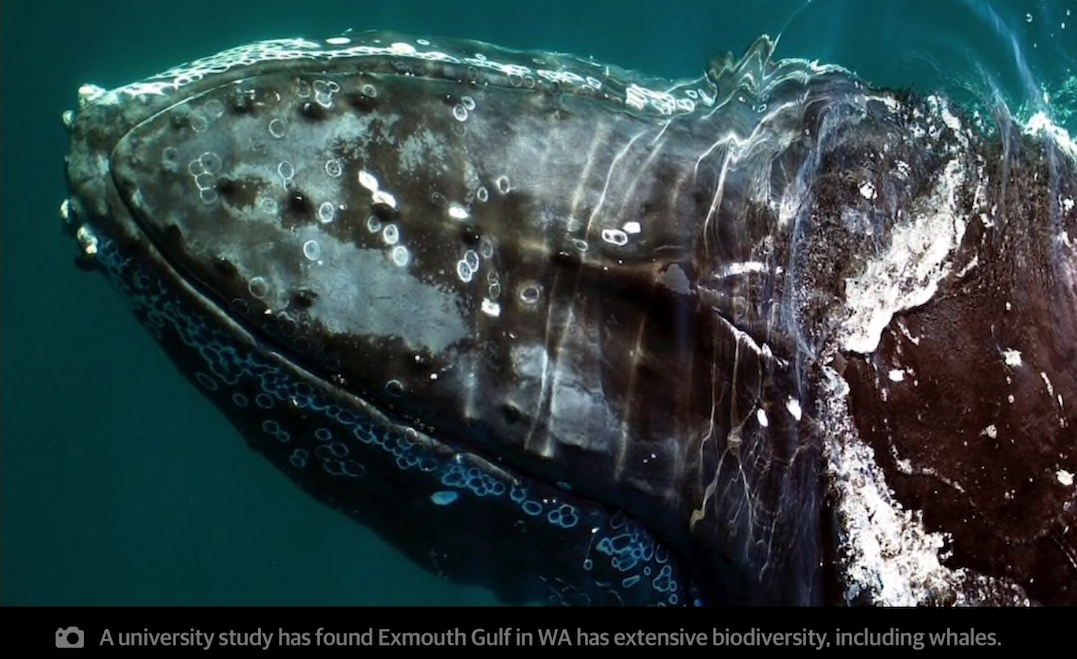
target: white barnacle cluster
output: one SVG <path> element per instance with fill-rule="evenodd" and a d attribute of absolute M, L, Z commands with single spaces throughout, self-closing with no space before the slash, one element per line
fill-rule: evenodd
<path fill-rule="evenodd" d="M 950 275 L 954 265 L 952 259 L 963 237 L 969 220 L 959 201 L 960 190 L 968 182 L 975 182 L 974 204 L 978 206 L 985 204 L 983 163 L 967 157 L 968 131 L 951 111 L 947 100 L 936 95 L 925 98 L 926 113 L 914 108 L 913 134 L 940 140 L 944 129 L 953 132 L 952 142 L 942 144 L 949 159 L 926 204 L 909 212 L 907 218 L 896 222 L 890 236 L 889 245 L 871 257 L 859 274 L 846 280 L 846 297 L 849 312 L 843 327 L 842 343 L 846 349 L 864 353 L 874 351 L 883 330 L 897 312 L 925 303 L 934 296 L 941 281 Z M 878 192 L 869 181 L 860 186 L 860 193 L 866 199 L 874 199 Z M 908 164 L 899 161 L 898 172 L 903 179 L 908 173 Z M 976 266 L 977 262 L 970 262 L 959 275 Z"/>
<path fill-rule="evenodd" d="M 312 84 L 312 91 L 315 102 L 322 107 L 327 108 L 332 107 L 333 95 L 340 91 L 340 85 L 336 81 L 330 80 L 314 80 Z"/>
<path fill-rule="evenodd" d="M 207 205 L 212 204 L 218 200 L 218 194 L 216 188 L 217 176 L 220 172 L 222 165 L 222 158 L 214 152 L 205 152 L 188 164 L 188 172 L 192 177 L 197 188 L 201 199 Z"/>
<path fill-rule="evenodd" d="M 963 161 L 955 157 L 947 165 L 932 195 L 931 212 L 916 213 L 909 220 L 894 227 L 888 247 L 869 260 L 859 274 L 846 280 L 846 299 L 849 311 L 843 327 L 842 343 L 845 349 L 862 353 L 871 353 L 877 346 L 882 332 L 897 312 L 925 303 L 934 296 L 940 283 L 951 271 L 950 256 L 961 243 L 968 220 L 958 209 L 958 192 L 966 176 Z"/>
<path fill-rule="evenodd" d="M 380 235 L 383 244 L 390 249 L 389 256 L 392 262 L 397 266 L 402 268 L 408 266 L 412 259 L 411 253 L 406 246 L 399 244 L 401 240 L 400 231 L 395 223 L 384 224 L 376 215 L 369 215 L 366 224 L 367 231 L 373 235 Z M 366 172 L 360 172 L 360 183 L 369 189 L 371 185 L 376 188 L 376 180 Z"/>
<path fill-rule="evenodd" d="M 842 529 L 839 540 L 840 568 L 844 575 L 845 601 L 852 602 L 863 599 L 882 606 L 914 606 L 952 593 L 959 604 L 966 603 L 965 588 L 990 583 L 1005 589 L 1014 604 L 1029 604 L 1023 594 L 989 578 L 971 574 L 962 569 L 952 570 L 943 564 L 947 536 L 927 531 L 919 512 L 905 508 L 894 498 L 870 446 L 858 440 L 847 404 L 848 388 L 841 377 L 827 369 L 827 380 L 819 405 L 819 418 L 826 421 L 827 432 L 824 442 L 828 476 L 835 490 L 834 509 Z"/>
<path fill-rule="evenodd" d="M 494 253 L 493 244 L 485 237 L 480 243 L 479 250 L 469 249 L 465 250 L 461 258 L 457 261 L 456 272 L 458 279 L 463 283 L 481 285 L 480 272 L 483 268 L 483 261 L 489 261 Z M 499 300 L 501 293 L 500 277 L 497 271 L 489 265 L 486 269 L 485 284 L 485 293 L 481 300 L 479 309 L 484 314 L 492 318 L 498 318 L 501 313 L 501 306 Z"/>

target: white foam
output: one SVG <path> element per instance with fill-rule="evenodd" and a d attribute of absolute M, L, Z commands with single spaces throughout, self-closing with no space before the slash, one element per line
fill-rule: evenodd
<path fill-rule="evenodd" d="M 1065 129 L 1057 125 L 1043 112 L 1037 112 L 1026 122 L 1024 129 L 1027 134 L 1044 136 L 1052 140 L 1073 159 L 1077 160 L 1077 144 Z"/>

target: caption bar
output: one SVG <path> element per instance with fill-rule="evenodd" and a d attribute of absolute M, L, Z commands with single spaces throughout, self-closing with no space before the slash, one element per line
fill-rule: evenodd
<path fill-rule="evenodd" d="M 617 647 L 798 647 L 822 650 L 833 647 L 906 647 L 917 650 L 929 647 L 988 647 L 1002 645 L 994 633 L 972 629 L 929 632 L 903 630 L 893 627 L 885 631 L 834 629 L 828 632 L 804 628 L 797 631 L 765 631 L 759 628 L 740 630 L 713 628 L 709 632 L 696 630 L 613 632 L 563 628 L 527 629 L 516 627 L 504 627 L 493 630 L 480 628 L 467 630 L 455 628 L 434 632 L 401 631 L 388 628 L 368 628 L 362 631 L 336 631 L 321 627 L 313 631 L 265 630 L 214 632 L 191 629 L 183 631 L 115 631 L 105 628 L 98 638 L 89 638 L 77 627 L 57 629 L 56 647 L 187 647 L 204 649 L 243 648 L 376 647 L 427 647 L 450 646 L 491 647 L 567 646 L 590 647 L 610 646 Z"/>

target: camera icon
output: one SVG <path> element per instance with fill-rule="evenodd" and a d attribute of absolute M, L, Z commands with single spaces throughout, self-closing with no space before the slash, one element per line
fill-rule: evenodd
<path fill-rule="evenodd" d="M 58 628 L 56 632 L 55 644 L 56 648 L 84 648 L 84 632 L 77 627 L 72 626 L 65 628 Z"/>

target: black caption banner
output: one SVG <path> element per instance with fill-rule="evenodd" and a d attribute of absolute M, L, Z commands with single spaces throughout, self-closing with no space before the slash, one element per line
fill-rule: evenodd
<path fill-rule="evenodd" d="M 18 622 L 4 637 L 9 644 L 65 653 L 72 657 L 94 654 L 156 654 L 219 655 L 227 653 L 327 653 L 445 647 L 484 648 L 662 648 L 755 651 L 793 651 L 813 654 L 895 647 L 917 652 L 950 651 L 956 648 L 1018 652 L 1033 638 L 1037 644 L 1055 638 L 1065 645 L 1066 635 L 1055 610 L 841 609 L 716 609 L 678 610 L 632 609 L 620 611 L 518 608 L 472 609 L 172 608 L 136 609 L 118 608 L 6 608 L 6 623 Z"/>

